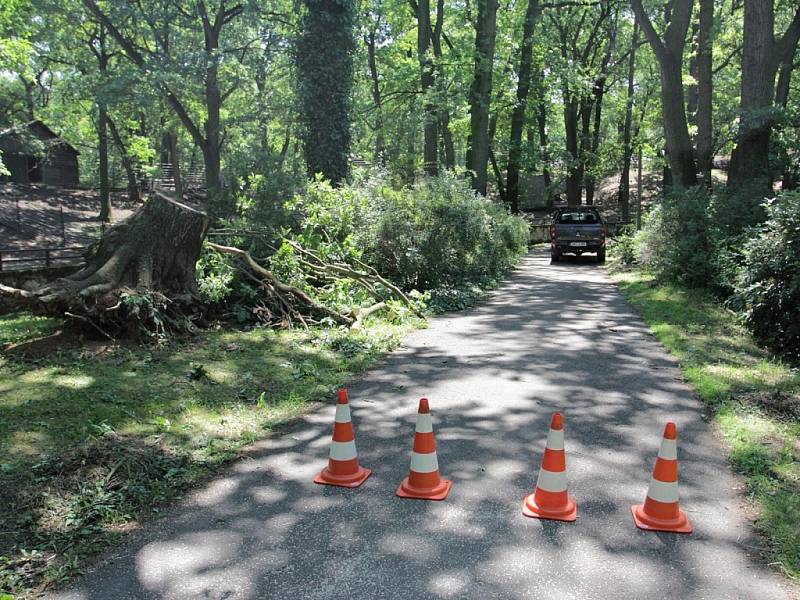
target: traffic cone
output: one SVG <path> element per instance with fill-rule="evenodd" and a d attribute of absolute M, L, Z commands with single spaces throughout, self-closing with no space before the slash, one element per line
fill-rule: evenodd
<path fill-rule="evenodd" d="M 440 477 L 428 399 L 422 398 L 419 404 L 409 475 L 401 483 L 396 492 L 397 497 L 434 500 L 445 500 L 451 488 L 451 481 Z"/>
<path fill-rule="evenodd" d="M 667 422 L 657 459 L 644 504 L 631 506 L 633 518 L 637 527 L 644 530 L 683 533 L 692 533 L 692 527 L 687 517 L 679 507 L 677 445 L 677 434 L 675 422 Z"/>
<path fill-rule="evenodd" d="M 550 428 L 547 438 L 546 446 L 534 492 L 526 497 L 523 506 L 523 514 L 528 517 L 564 521 L 575 521 L 577 517 L 577 509 L 574 500 L 568 496 L 567 487 L 564 446 L 563 419 L 562 414 L 557 412 L 552 415 Z"/>
<path fill-rule="evenodd" d="M 353 488 L 360 486 L 371 474 L 371 470 L 360 466 L 358 461 L 350 412 L 347 389 L 338 389 L 334 427 L 329 455 L 329 464 L 314 479 L 314 483 Z"/>

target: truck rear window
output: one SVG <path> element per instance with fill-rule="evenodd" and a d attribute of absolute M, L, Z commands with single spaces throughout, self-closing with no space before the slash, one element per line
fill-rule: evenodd
<path fill-rule="evenodd" d="M 566 212 L 560 214 L 557 222 L 561 224 L 595 224 L 599 222 L 597 215 L 591 212 Z"/>

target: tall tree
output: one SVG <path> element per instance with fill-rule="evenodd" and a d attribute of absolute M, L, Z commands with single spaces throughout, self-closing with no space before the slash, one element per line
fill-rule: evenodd
<path fill-rule="evenodd" d="M 478 9 L 474 53 L 474 76 L 470 92 L 470 133 L 466 158 L 467 168 L 472 171 L 472 188 L 483 195 L 487 194 L 487 177 L 489 154 L 489 116 L 492 87 L 492 73 L 496 36 L 496 20 L 498 4 L 497 0 L 477 0 Z"/>
<path fill-rule="evenodd" d="M 221 109 L 226 98 L 234 91 L 235 86 L 224 92 L 220 87 L 219 72 L 222 55 L 220 44 L 223 28 L 231 23 L 245 11 L 243 4 L 231 4 L 229 0 L 220 0 L 213 11 L 209 11 L 204 0 L 198 0 L 192 13 L 179 6 L 170 6 L 176 13 L 187 19 L 192 27 L 197 27 L 197 19 L 203 38 L 203 64 L 202 75 L 205 116 L 203 127 L 198 126 L 186 101 L 180 99 L 177 89 L 163 78 L 157 78 L 155 83 L 163 92 L 168 103 L 203 154 L 207 189 L 210 198 L 219 198 L 223 190 L 221 167 Z M 155 40 L 154 48 L 142 49 L 136 40 L 140 33 L 139 29 L 128 35 L 114 23 L 110 15 L 101 9 L 96 0 L 81 0 L 88 12 L 105 27 L 109 35 L 113 37 L 130 61 L 146 74 L 152 72 L 152 61 L 170 62 L 171 58 L 168 40 L 169 21 L 159 22 L 146 13 L 139 15 L 151 31 Z M 130 9 L 120 10 L 122 15 L 129 15 Z"/>
<path fill-rule="evenodd" d="M 349 174 L 349 156 L 351 136 L 354 36 L 354 0 L 304 0 L 307 11 L 303 19 L 302 32 L 297 42 L 296 57 L 298 69 L 298 87 L 304 130 L 303 141 L 309 175 L 321 174 L 335 184 L 343 182 Z"/>
<path fill-rule="evenodd" d="M 420 0 L 416 2 L 412 0 L 411 4 L 416 13 L 417 21 L 417 56 L 419 60 L 421 88 L 423 96 L 424 126 L 423 156 L 425 173 L 434 176 L 438 174 L 438 127 L 439 115 L 433 95 L 435 82 L 434 65 L 430 51 L 432 34 L 430 19 L 430 0 Z"/>
<path fill-rule="evenodd" d="M 639 34 L 638 22 L 634 21 L 630 52 L 628 58 L 627 90 L 624 123 L 623 128 L 623 160 L 618 195 L 618 204 L 620 208 L 622 221 L 627 223 L 630 219 L 630 170 L 633 152 L 632 143 L 632 131 L 636 56 Z"/>
<path fill-rule="evenodd" d="M 682 67 L 687 34 L 692 14 L 693 0 L 669 0 L 666 5 L 667 22 L 662 40 L 642 4 L 642 0 L 631 0 L 631 4 L 641 28 L 655 55 L 660 69 L 663 124 L 668 159 L 673 179 L 677 184 L 687 188 L 697 184 L 697 180 L 693 146 L 689 133 L 684 95 Z"/>
<path fill-rule="evenodd" d="M 697 167 L 705 184 L 710 187 L 713 153 L 713 41 L 714 19 L 714 0 L 700 0 L 696 58 L 697 100 L 696 123 L 697 131 L 695 141 L 696 147 Z"/>
<path fill-rule="evenodd" d="M 769 162 L 770 140 L 774 120 L 771 109 L 774 98 L 776 73 L 782 59 L 796 48 L 800 37 L 800 8 L 798 8 L 790 25 L 782 37 L 776 38 L 774 30 L 775 24 L 774 2 L 770 0 L 744 0 L 744 37 L 742 62 L 740 121 L 736 147 L 732 155 L 728 181 L 728 188 L 739 188 L 749 183 L 768 193 L 772 186 Z"/>
<path fill-rule="evenodd" d="M 520 46 L 519 65 L 517 80 L 516 101 L 512 114 L 507 166 L 506 193 L 507 200 L 513 213 L 519 212 L 519 176 L 522 151 L 522 136 L 531 82 L 531 73 L 533 61 L 533 36 L 535 24 L 540 13 L 538 0 L 528 0 L 523 26 L 522 38 Z"/>

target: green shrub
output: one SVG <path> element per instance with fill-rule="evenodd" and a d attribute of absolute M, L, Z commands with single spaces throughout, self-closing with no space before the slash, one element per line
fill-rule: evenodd
<path fill-rule="evenodd" d="M 365 248 L 365 256 L 374 267 L 405 289 L 426 290 L 478 282 L 500 276 L 527 248 L 528 228 L 523 219 L 511 216 L 503 206 L 478 196 L 470 189 L 464 179 L 447 174 L 437 177 L 425 178 L 410 186 L 397 190 L 379 182 L 373 182 L 370 198 L 370 217 L 359 237 Z"/>
<path fill-rule="evenodd" d="M 647 215 L 642 230 L 635 239 L 637 261 L 654 272 L 662 279 L 679 283 L 692 287 L 707 287 L 717 279 L 714 242 L 711 224 L 709 194 L 701 187 L 676 191 L 668 196 Z"/>
<path fill-rule="evenodd" d="M 733 305 L 744 311 L 746 323 L 758 341 L 795 360 L 800 358 L 800 193 L 785 193 L 777 199 L 764 203 L 767 219 L 758 232 L 745 246 L 744 261 L 737 282 Z"/>

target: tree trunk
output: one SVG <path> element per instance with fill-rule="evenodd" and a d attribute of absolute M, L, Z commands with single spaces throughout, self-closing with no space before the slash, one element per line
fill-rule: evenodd
<path fill-rule="evenodd" d="M 385 142 L 383 132 L 382 98 L 379 83 L 379 77 L 377 65 L 375 35 L 375 30 L 370 30 L 365 38 L 368 52 L 368 64 L 370 72 L 372 97 L 375 109 L 375 122 L 374 126 L 375 134 L 375 154 L 374 159 L 376 164 L 380 166 L 385 166 Z"/>
<path fill-rule="evenodd" d="M 540 80 L 539 102 L 538 103 L 536 117 L 542 166 L 543 183 L 546 189 L 546 203 L 548 208 L 552 207 L 553 201 L 553 195 L 550 189 L 551 183 L 551 179 L 549 167 L 549 156 L 547 126 L 547 109 L 548 105 L 545 98 L 544 75 L 542 70 Z"/>
<path fill-rule="evenodd" d="M 593 205 L 596 183 L 594 168 L 597 164 L 602 120 L 602 111 L 607 81 L 608 72 L 611 55 L 616 43 L 617 25 L 616 27 L 616 17 L 612 26 L 608 33 L 609 39 L 601 63 L 600 73 L 595 80 L 593 90 L 594 115 L 589 150 L 588 163 L 588 172 L 585 176 L 586 198 L 587 205 Z"/>
<path fill-rule="evenodd" d="M 590 127 L 593 105 L 592 101 L 588 96 L 581 99 L 580 109 L 581 133 L 579 156 L 579 164 L 578 169 L 580 174 L 579 179 L 579 197 L 578 204 L 582 203 L 582 191 L 585 181 L 588 154 L 590 150 Z M 588 195 L 585 202 L 588 204 Z"/>
<path fill-rule="evenodd" d="M 417 7 L 417 53 L 420 70 L 420 76 L 424 117 L 424 134 L 423 153 L 424 169 L 427 175 L 434 176 L 438 174 L 438 123 L 439 115 L 432 96 L 435 83 L 434 65 L 428 52 L 431 43 L 430 6 L 429 0 L 418 0 Z"/>
<path fill-rule="evenodd" d="M 631 50 L 628 59 L 627 90 L 625 116 L 623 131 L 623 160 L 618 195 L 618 205 L 620 209 L 622 221 L 626 223 L 630 220 L 630 169 L 633 151 L 632 146 L 632 130 L 633 112 L 636 54 L 639 32 L 638 23 L 634 21 Z"/>
<path fill-rule="evenodd" d="M 668 157 L 673 179 L 678 185 L 687 188 L 698 184 L 692 144 L 688 129 L 683 88 L 682 62 L 686 36 L 691 18 L 693 0 L 672 0 L 664 7 L 669 15 L 668 24 L 662 42 L 642 4 L 642 0 L 631 0 L 631 4 L 641 28 L 653 50 L 659 64 L 661 79 L 661 91 L 663 122 Z"/>
<path fill-rule="evenodd" d="M 474 76 L 470 96 L 470 136 L 467 154 L 467 168 L 472 171 L 472 187 L 479 193 L 485 196 L 487 192 L 487 174 L 489 154 L 488 126 L 492 84 L 492 71 L 496 34 L 496 16 L 498 4 L 497 0 L 477 0 L 478 14 L 476 25 Z"/>
<path fill-rule="evenodd" d="M 636 229 L 641 231 L 642 223 L 642 214 L 643 204 L 642 200 L 643 186 L 643 151 L 640 145 L 638 152 L 637 188 L 637 199 L 636 222 Z"/>
<path fill-rule="evenodd" d="M 98 219 L 103 222 L 109 222 L 111 215 L 111 208 L 109 174 L 108 137 L 108 107 L 106 101 L 103 97 L 98 97 L 98 147 L 99 169 L 100 202 L 101 206 Z M 105 33 L 102 29 L 97 39 L 98 49 L 91 43 L 90 48 L 97 58 L 101 81 L 105 84 L 106 72 L 110 58 L 106 52 Z"/>
<path fill-rule="evenodd" d="M 111 135 L 118 152 L 126 174 L 128 185 L 128 198 L 130 202 L 140 202 L 140 191 L 135 169 L 131 158 L 128 154 L 123 141 L 113 120 L 108 117 L 107 122 Z"/>
<path fill-rule="evenodd" d="M 697 168 L 706 186 L 710 188 L 713 159 L 713 52 L 714 0 L 700 0 L 700 7 L 697 48 L 697 109 L 696 118 L 697 132 L 695 141 L 696 145 Z"/>
<path fill-rule="evenodd" d="M 38 290 L 27 293 L 0 285 L 0 295 L 27 302 L 51 314 L 67 315 L 88 322 L 110 338 L 127 329 L 132 335 L 142 325 L 160 327 L 156 310 L 171 311 L 178 303 L 187 302 L 196 291 L 195 268 L 209 223 L 207 215 L 157 192 L 128 219 L 109 228 L 101 239 L 87 250 L 86 266 L 72 276 L 58 280 Z M 124 295 L 132 293 L 138 296 L 150 294 L 150 301 L 132 301 Z"/>
<path fill-rule="evenodd" d="M 507 198 L 506 194 L 507 192 L 503 179 L 502 173 L 499 166 L 495 153 L 493 149 L 497 123 L 498 118 L 496 113 L 491 115 L 489 127 L 489 157 L 493 172 L 495 176 L 499 198 L 505 201 Z"/>
<path fill-rule="evenodd" d="M 735 189 L 751 183 L 766 195 L 772 192 L 772 177 L 769 165 L 770 140 L 774 120 L 769 110 L 773 103 L 775 78 L 779 63 L 790 53 L 792 57 L 800 36 L 800 7 L 796 11 L 793 21 L 783 36 L 776 41 L 774 30 L 774 6 L 772 1 L 756 0 L 745 0 L 744 35 L 742 62 L 740 121 L 736 148 L 732 154 L 727 187 Z"/>
<path fill-rule="evenodd" d="M 455 153 L 452 135 L 450 128 L 450 115 L 445 99 L 445 88 L 442 76 L 438 75 L 436 78 L 437 90 L 440 96 L 439 103 L 439 130 L 441 135 L 444 152 L 444 162 L 445 168 L 452 171 L 455 167 Z M 441 62 L 443 56 L 441 42 L 443 31 L 444 9 L 444 0 L 437 0 L 437 11 L 436 24 L 433 30 L 431 38 L 434 53 L 437 63 Z"/>
<path fill-rule="evenodd" d="M 107 107 L 104 101 L 100 100 L 98 104 L 98 145 L 99 167 L 100 202 L 101 206 L 98 218 L 101 222 L 106 222 L 110 221 L 111 211 L 109 173 L 108 148 L 108 126 Z"/>
<path fill-rule="evenodd" d="M 309 175 L 314 176 L 320 172 L 335 185 L 345 182 L 350 172 L 350 149 L 352 137 L 351 126 L 352 116 L 355 3 L 351 0 L 304 0 L 307 10 L 302 20 L 302 30 L 296 43 L 295 57 L 297 66 L 298 95 L 302 118 L 304 151 Z"/>
<path fill-rule="evenodd" d="M 178 136 L 176 131 L 168 131 L 164 136 L 165 145 L 169 158 L 169 162 L 172 168 L 173 183 L 176 197 L 182 198 L 184 193 L 182 173 L 178 145 Z"/>
<path fill-rule="evenodd" d="M 772 1 L 756 0 L 746 0 L 744 4 L 744 38 L 742 62 L 740 121 L 736 148 L 732 152 L 728 183 L 729 188 L 736 188 L 753 181 L 762 191 L 767 192 L 771 187 L 769 164 L 769 151 L 772 122 L 767 109 L 772 105 L 777 64 L 774 55 L 774 9 Z"/>
<path fill-rule="evenodd" d="M 519 174 L 521 166 L 522 144 L 522 136 L 530 87 L 533 58 L 532 52 L 534 27 L 539 15 L 539 5 L 538 0 L 529 0 L 524 20 L 522 41 L 520 51 L 518 78 L 516 94 L 516 101 L 511 118 L 511 126 L 507 167 L 507 200 L 513 213 L 519 212 Z"/>
<path fill-rule="evenodd" d="M 226 213 L 232 208 L 225 205 L 223 195 L 223 183 L 221 177 L 221 118 L 222 94 L 219 86 L 218 77 L 220 56 L 219 49 L 219 40 L 222 27 L 225 21 L 224 15 L 226 11 L 224 0 L 220 4 L 219 10 L 212 21 L 206 13 L 205 3 L 201 1 L 198 5 L 203 23 L 206 70 L 205 81 L 206 117 L 204 124 L 205 136 L 205 142 L 201 147 L 204 159 L 206 187 L 209 201 L 221 212 Z"/>
<path fill-rule="evenodd" d="M 581 195 L 582 173 L 580 169 L 578 138 L 578 128 L 579 106 L 577 99 L 571 99 L 565 86 L 564 95 L 564 118 L 566 138 L 566 149 L 568 153 L 570 161 L 568 168 L 568 173 L 566 187 L 567 202 L 568 206 L 576 206 L 580 204 L 581 200 Z"/>

